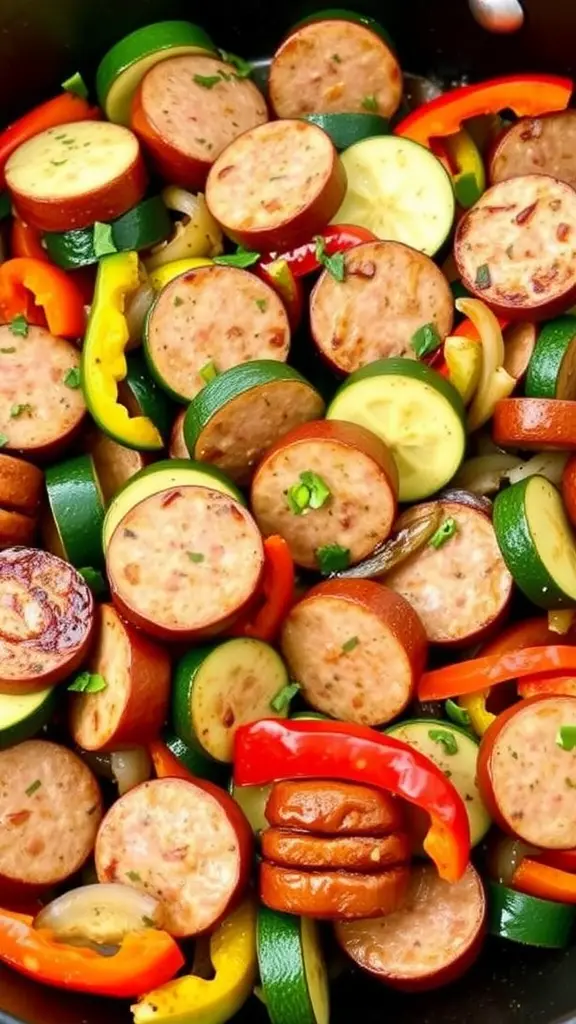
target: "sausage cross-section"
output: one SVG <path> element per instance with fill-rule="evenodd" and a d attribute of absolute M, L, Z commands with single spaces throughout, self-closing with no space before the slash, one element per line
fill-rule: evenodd
<path fill-rule="evenodd" d="M 63 746 L 43 740 L 30 740 L 0 752 L 0 888 L 4 887 L 13 894 L 24 889 L 43 889 L 58 884 L 79 870 L 93 850 L 102 814 L 100 789 L 94 775 L 78 756 Z"/>
<path fill-rule="evenodd" d="M 323 837 L 270 828 L 263 832 L 261 838 L 262 855 L 269 861 L 284 867 L 313 870 L 340 870 L 364 873 L 373 873 L 392 866 L 409 862 L 411 855 L 411 843 L 407 834 L 400 833 L 382 837 L 369 837 L 351 836 Z"/>
<path fill-rule="evenodd" d="M 87 653 L 91 642 L 94 622 L 94 605 L 91 592 L 81 575 L 68 563 L 47 552 L 23 547 L 16 547 L 0 552 L 0 692 L 20 694 L 40 691 L 65 679 L 79 667 Z"/>
<path fill-rule="evenodd" d="M 379 917 L 392 913 L 401 906 L 410 881 L 410 869 L 405 865 L 372 874 L 365 874 L 333 870 L 320 870 L 308 871 L 281 867 L 263 860 L 260 866 L 260 897 L 265 905 L 277 911 L 322 919 L 341 920 Z"/>
<path fill-rule="evenodd" d="M 403 827 L 403 817 L 400 803 L 383 791 L 353 784 L 333 781 L 300 780 L 278 782 L 273 787 L 265 807 L 265 815 L 269 824 L 278 828 L 312 832 L 323 835 L 344 836 L 348 835 L 381 837 L 397 831 Z"/>
<path fill-rule="evenodd" d="M 499 138 L 492 152 L 489 167 L 490 180 L 493 184 L 515 177 L 532 174 L 547 174 L 576 188 L 576 110 L 570 109 L 534 118 L 521 118 Z"/>

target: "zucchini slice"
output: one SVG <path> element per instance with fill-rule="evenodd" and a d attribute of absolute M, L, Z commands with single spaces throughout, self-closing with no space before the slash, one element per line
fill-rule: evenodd
<path fill-rule="evenodd" d="M 528 367 L 525 384 L 525 393 L 526 397 L 571 400 L 576 399 L 576 315 L 565 315 L 545 324 L 540 331 Z"/>
<path fill-rule="evenodd" d="M 199 747 L 204 754 L 224 763 L 232 762 L 234 735 L 239 725 L 265 718 L 284 718 L 286 713 L 274 711 L 272 701 L 289 682 L 287 670 L 281 658 L 273 648 L 260 640 L 248 638 L 235 638 L 222 643 L 198 648 L 187 653 L 177 665 L 173 685 L 172 710 L 175 733 L 189 745 Z"/>
<path fill-rule="evenodd" d="M 330 1015 L 328 977 L 316 922 L 308 918 L 301 918 L 277 912 L 265 907 L 259 908 L 257 926 L 257 952 L 261 985 L 268 1014 L 272 1024 L 329 1024 Z"/>
<path fill-rule="evenodd" d="M 165 729 L 161 737 L 162 741 L 178 761 L 195 777 L 209 781 L 221 786 L 226 786 L 228 774 L 225 767 L 211 759 L 204 757 L 195 747 L 191 747 L 186 744 L 171 730 Z"/>
<path fill-rule="evenodd" d="M 386 730 L 387 734 L 401 740 L 430 758 L 444 773 L 450 780 L 464 801 L 470 825 L 471 844 L 475 846 L 483 839 L 491 825 L 491 820 L 479 792 L 476 781 L 476 770 L 478 754 L 478 742 L 464 729 L 450 722 L 433 718 L 400 722 Z"/>
<path fill-rule="evenodd" d="M 369 229 L 379 238 L 401 242 L 430 256 L 434 255 L 444 244 L 451 232 L 455 213 L 455 198 L 451 178 L 442 164 L 430 150 L 410 140 L 392 135 L 381 135 L 360 141 L 342 153 L 341 158 L 347 177 L 347 191 L 340 208 L 332 219 L 332 223 L 354 224 Z"/>
<path fill-rule="evenodd" d="M 291 428 L 322 416 L 325 402 L 310 383 L 295 370 L 283 363 L 272 360 L 255 360 L 232 368 L 218 375 L 195 396 L 187 410 L 184 423 L 185 441 L 192 458 L 216 464 L 239 484 L 247 483 L 254 469 L 264 452 Z"/>
<path fill-rule="evenodd" d="M 149 69 L 162 60 L 186 54 L 203 53 L 216 53 L 216 47 L 203 29 L 189 22 L 173 20 L 155 23 L 138 29 L 123 38 L 110 49 L 101 60 L 96 73 L 96 89 L 99 103 L 110 121 L 129 126 L 132 99 L 141 81 Z"/>
<path fill-rule="evenodd" d="M 265 816 L 265 808 L 272 789 L 272 784 L 257 786 L 236 786 L 231 781 L 230 786 L 230 794 L 243 812 L 255 835 L 259 837 L 262 831 L 270 826 Z"/>
<path fill-rule="evenodd" d="M 489 909 L 488 926 L 491 934 L 504 939 L 526 945 L 544 948 L 559 949 L 568 945 L 576 919 L 576 906 L 544 900 L 515 891 L 503 885 L 491 882 L 488 886 L 488 901 Z"/>
<path fill-rule="evenodd" d="M 379 360 L 352 373 L 336 394 L 326 413 L 326 418 L 353 422 L 365 427 L 380 437 L 392 451 L 399 471 L 399 501 L 404 502 L 419 501 L 437 492 L 451 480 L 462 462 L 466 444 L 465 415 L 462 400 L 455 388 L 442 376 L 424 364 L 414 360 L 399 357 Z"/>
<path fill-rule="evenodd" d="M 371 113 L 332 113 L 330 114 L 313 114 L 303 115 L 302 119 L 317 125 L 328 134 L 337 150 L 342 151 L 359 142 L 372 137 L 390 134 L 389 121 L 380 115 Z"/>
<path fill-rule="evenodd" d="M 118 218 L 105 225 L 94 225 L 88 228 L 71 230 L 66 232 L 44 233 L 43 239 L 48 255 L 56 264 L 65 269 L 73 269 L 98 263 L 101 254 L 98 247 L 98 230 L 109 229 L 107 240 L 117 252 L 128 251 L 137 251 L 149 248 L 169 237 L 173 229 L 171 218 L 161 197 L 154 196 L 144 200 Z"/>
<path fill-rule="evenodd" d="M 568 521 L 560 494 L 553 484 L 544 477 L 535 475 L 506 488 L 496 496 L 493 509 L 493 522 L 496 538 L 504 560 L 517 585 L 533 604 L 544 609 L 572 608 L 576 600 L 576 546 L 573 531 Z"/>
<path fill-rule="evenodd" d="M 53 687 L 39 692 L 27 694 L 0 694 L 0 749 L 5 749 L 32 737 L 51 719 L 56 707 L 56 689 Z"/>
<path fill-rule="evenodd" d="M 103 564 L 102 533 L 104 518 L 104 500 L 91 455 L 82 455 L 47 468 L 45 475 L 48 499 L 59 537 L 66 559 L 77 568 L 84 567 L 101 568 Z"/>
<path fill-rule="evenodd" d="M 118 524 L 128 511 L 141 501 L 154 494 L 180 486 L 198 485 L 211 488 L 229 495 L 242 504 L 247 504 L 241 493 L 227 477 L 216 468 L 188 460 L 170 459 L 158 462 L 144 468 L 129 480 L 123 489 L 117 493 L 107 510 L 102 529 L 103 546 L 106 551 L 112 535 Z"/>

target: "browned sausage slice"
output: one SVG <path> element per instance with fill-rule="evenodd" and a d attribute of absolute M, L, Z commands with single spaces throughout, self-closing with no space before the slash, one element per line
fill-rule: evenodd
<path fill-rule="evenodd" d="M 493 184 L 519 176 L 534 174 L 547 174 L 576 188 L 576 110 L 570 109 L 534 118 L 521 118 L 502 135 L 495 146 L 490 160 L 489 175 Z"/>
<path fill-rule="evenodd" d="M 414 869 L 404 906 L 391 915 L 372 921 L 343 922 L 336 925 L 336 936 L 346 953 L 361 967 L 388 984 L 405 990 L 432 989 L 456 979 L 471 965 L 479 952 L 483 938 L 486 904 L 481 881 L 475 869 L 470 864 L 458 883 L 451 884 L 439 878 L 435 866 L 419 866 Z"/>
<path fill-rule="evenodd" d="M 41 497 L 43 482 L 43 475 L 40 469 L 23 460 L 0 454 L 0 507 L 32 516 L 38 511 Z"/>
<path fill-rule="evenodd" d="M 323 272 L 313 290 L 310 302 L 310 321 L 312 334 L 321 354 L 336 371 L 350 373 L 378 359 L 394 356 L 415 357 L 411 342 L 416 332 L 424 326 L 433 325 L 442 341 L 452 329 L 454 304 L 449 285 L 441 271 L 428 256 L 394 240 L 361 243 L 345 254 L 345 280 L 339 283 L 327 270 Z"/>
<path fill-rule="evenodd" d="M 574 256 L 576 236 L 576 192 L 568 185 L 549 176 L 532 174 L 503 181 L 489 188 L 458 224 L 454 246 L 454 257 L 463 284 L 469 291 L 488 304 L 495 312 L 508 319 L 535 320 L 547 319 L 569 308 L 576 298 L 576 260 Z"/>
<path fill-rule="evenodd" d="M 271 826 L 309 831 L 323 835 L 344 836 L 385 836 L 402 829 L 404 821 L 401 804 L 385 792 L 360 785 L 331 781 L 302 781 L 277 782 L 273 787 L 265 809 L 266 818 Z"/>
<path fill-rule="evenodd" d="M 21 694 L 39 691 L 68 677 L 79 667 L 88 651 L 92 636 L 94 621 L 94 605 L 91 591 L 80 574 L 70 565 L 54 555 L 35 549 L 16 547 L 0 553 L 0 692 Z"/>
<path fill-rule="evenodd" d="M 155 895 L 164 904 L 166 929 L 175 936 L 192 936 L 211 929 L 240 895 L 250 870 L 251 850 L 251 832 L 244 816 L 228 794 L 210 785 L 172 778 L 163 778 L 146 782 L 127 793 L 114 803 L 102 823 L 96 842 L 95 859 L 99 881 L 128 884 Z"/>
<path fill-rule="evenodd" d="M 9 511 L 0 508 L 0 549 L 4 549 L 22 545 L 29 545 L 33 542 L 36 530 L 36 520 L 19 512 Z"/>
<path fill-rule="evenodd" d="M 263 861 L 260 867 L 260 898 L 265 905 L 280 912 L 323 919 L 340 920 L 364 919 L 383 916 L 394 912 L 402 904 L 410 879 L 410 869 L 406 866 L 392 868 L 387 871 L 373 874 L 359 874 L 343 871 L 301 871 L 279 867 Z"/>
<path fill-rule="evenodd" d="M 66 748 L 43 740 L 30 740 L 0 752 L 0 885 L 9 887 L 12 892 L 20 887 L 42 888 L 58 884 L 79 870 L 93 849 L 102 813 L 100 790 L 95 777 L 79 757 Z"/>
<path fill-rule="evenodd" d="M 383 40 L 366 26 L 351 21 L 326 18 L 303 26 L 292 32 L 276 52 L 271 65 L 269 81 L 270 100 L 278 118 L 298 117 L 308 113 L 365 113 L 370 100 L 370 109 L 386 117 L 392 116 L 398 108 L 402 92 L 402 79 L 399 64 Z"/>
<path fill-rule="evenodd" d="M 261 834 L 262 855 L 268 860 L 281 866 L 292 868 L 341 870 L 364 873 L 378 872 L 385 868 L 409 862 L 411 855 L 411 843 L 407 834 L 398 833 L 383 837 L 342 836 L 336 837 L 321 837 L 279 829 L 269 828 Z"/>

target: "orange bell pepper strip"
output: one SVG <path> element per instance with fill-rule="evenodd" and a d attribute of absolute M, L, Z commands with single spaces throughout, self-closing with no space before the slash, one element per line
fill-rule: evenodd
<path fill-rule="evenodd" d="M 32 916 L 0 908 L 0 962 L 39 983 L 67 990 L 118 998 L 130 998 L 141 995 L 173 978 L 184 964 L 185 960 L 175 940 L 165 931 L 150 929 L 129 933 L 121 941 L 117 954 L 103 956 L 91 948 L 68 945 L 55 939 L 49 929 L 34 929 Z"/>
<path fill-rule="evenodd" d="M 505 109 L 511 109 L 519 116 L 537 116 L 542 114 L 566 109 L 571 99 L 573 84 L 570 79 L 549 74 L 519 74 L 491 79 L 486 81 L 453 89 L 414 110 L 395 127 L 394 133 L 429 147 L 432 138 L 442 138 L 457 133 L 467 119 L 483 115 L 496 114 Z"/>
<path fill-rule="evenodd" d="M 481 657 L 428 672 L 423 674 L 418 684 L 418 697 L 419 701 L 441 700 L 486 689 L 503 682 L 542 673 L 564 671 L 576 671 L 576 648 L 567 646 L 550 646 L 530 647 L 514 652 Z"/>
<path fill-rule="evenodd" d="M 36 229 L 28 225 L 19 218 L 14 216 L 11 231 L 10 249 L 12 257 L 30 257 L 47 262 L 51 262 L 50 258 L 48 254 L 41 244 L 41 233 Z"/>
<path fill-rule="evenodd" d="M 40 259 L 29 257 L 16 257 L 0 265 L 0 316 L 4 322 L 10 322 L 16 317 L 22 315 L 30 322 L 37 322 L 38 306 L 43 310 L 49 330 L 54 335 L 70 339 L 77 339 L 83 336 L 86 324 L 86 317 L 82 292 L 69 275 L 61 269 Z"/>
<path fill-rule="evenodd" d="M 22 144 L 45 130 L 62 125 L 85 120 L 98 120 L 102 117 L 100 110 L 92 106 L 83 98 L 71 92 L 64 92 L 32 109 L 6 128 L 0 134 L 0 188 L 5 184 L 4 168 L 11 154 Z"/>
<path fill-rule="evenodd" d="M 190 771 L 183 765 L 161 741 L 156 740 L 147 745 L 157 778 L 178 778 L 187 781 L 197 781 Z"/>
<path fill-rule="evenodd" d="M 293 560 L 287 543 L 282 537 L 274 535 L 264 540 L 265 564 L 262 588 L 262 601 L 248 616 L 235 625 L 232 631 L 232 635 L 256 638 L 271 643 L 276 637 L 284 620 L 294 601 L 295 576 Z"/>
<path fill-rule="evenodd" d="M 576 875 L 530 858 L 524 858 L 516 869 L 512 878 L 512 888 L 531 896 L 546 900 L 550 900 L 570 904 L 576 904 Z"/>

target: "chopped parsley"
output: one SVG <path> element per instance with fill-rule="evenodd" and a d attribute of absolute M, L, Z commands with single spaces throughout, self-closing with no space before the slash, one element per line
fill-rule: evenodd
<path fill-rule="evenodd" d="M 262 313 L 267 309 L 267 300 L 265 299 L 256 299 L 255 302 L 256 305 Z"/>
<path fill-rule="evenodd" d="M 62 88 L 66 91 L 74 94 L 83 99 L 88 99 L 88 89 L 80 73 L 76 72 L 62 83 Z"/>
<path fill-rule="evenodd" d="M 180 296 L 176 295 L 173 300 L 173 306 L 177 308 L 178 307 L 182 306 L 184 303 L 184 299 Z"/>
<path fill-rule="evenodd" d="M 229 266 L 237 268 L 244 269 L 255 264 L 260 258 L 259 252 L 247 250 L 239 246 L 235 253 L 213 257 L 213 262 L 218 265 Z"/>
<path fill-rule="evenodd" d="M 32 796 L 42 785 L 41 780 L 37 779 L 29 785 L 25 791 L 26 796 Z"/>
<path fill-rule="evenodd" d="M 436 326 L 435 322 L 429 322 L 418 329 L 413 335 L 410 344 L 418 359 L 436 350 L 441 344 L 441 339 Z"/>
<path fill-rule="evenodd" d="M 566 751 L 570 752 L 576 749 L 576 726 L 572 725 L 566 725 L 560 727 L 556 736 L 556 744 Z"/>
<path fill-rule="evenodd" d="M 374 94 L 365 96 L 360 103 L 364 110 L 371 112 L 378 112 L 379 108 L 378 103 L 376 96 Z"/>
<path fill-rule="evenodd" d="M 456 178 L 454 185 L 454 189 L 457 202 L 463 209 L 467 209 L 475 204 L 482 194 L 477 181 L 476 176 L 471 172 L 463 174 Z"/>
<path fill-rule="evenodd" d="M 93 229 L 93 246 L 95 255 L 99 259 L 107 255 L 118 253 L 118 250 L 113 240 L 111 224 L 95 221 Z"/>
<path fill-rule="evenodd" d="M 81 383 L 80 374 L 80 367 L 71 367 L 63 377 L 63 383 L 69 388 L 75 390 L 79 388 Z"/>
<path fill-rule="evenodd" d="M 138 871 L 131 870 L 126 872 L 126 876 L 129 880 L 133 882 L 137 882 L 141 881 L 141 876 Z"/>
<path fill-rule="evenodd" d="M 68 161 L 68 160 L 69 159 L 65 158 L 59 161 L 55 160 L 50 161 L 51 165 L 57 167 L 65 165 Z"/>
<path fill-rule="evenodd" d="M 442 547 L 449 539 L 455 535 L 458 529 L 456 521 L 453 517 L 449 517 L 442 523 L 429 540 L 428 545 L 438 549 Z"/>
<path fill-rule="evenodd" d="M 359 645 L 359 640 L 357 636 L 353 636 L 343 644 L 341 649 L 344 653 L 348 653 L 355 649 Z"/>
<path fill-rule="evenodd" d="M 483 264 L 477 267 L 475 281 L 476 287 L 481 290 L 489 288 L 492 284 L 490 270 L 488 264 Z"/>
<path fill-rule="evenodd" d="M 197 84 L 207 89 L 212 89 L 216 85 L 220 83 L 223 79 L 221 75 L 205 76 L 196 73 L 193 77 L 193 81 Z"/>
<path fill-rule="evenodd" d="M 453 733 L 448 730 L 438 728 L 429 730 L 428 735 L 431 740 L 442 745 L 445 753 L 450 756 L 455 755 L 458 751 L 458 743 Z"/>
<path fill-rule="evenodd" d="M 350 561 L 350 550 L 337 544 L 329 544 L 316 549 L 315 554 L 321 574 L 326 575 L 346 569 L 349 565 Z"/>
<path fill-rule="evenodd" d="M 301 690 L 300 683 L 292 682 L 283 686 L 270 701 L 270 708 L 274 711 L 280 714 L 287 711 L 291 701 L 295 695 Z"/>
<path fill-rule="evenodd" d="M 444 708 L 446 716 L 454 723 L 463 727 L 470 727 L 470 716 L 468 712 L 451 699 L 447 699 L 445 703 Z"/>
<path fill-rule="evenodd" d="M 25 403 L 27 404 L 16 404 L 11 407 L 10 412 L 10 417 L 11 419 L 20 417 L 21 415 L 26 414 L 30 415 L 32 413 L 33 409 L 32 405 Z"/>
<path fill-rule="evenodd" d="M 0 353 L 5 354 L 10 354 L 16 352 L 16 347 L 14 346 L 10 346 L 12 347 L 0 348 Z"/>
<path fill-rule="evenodd" d="M 236 55 L 220 49 L 219 52 L 223 61 L 233 66 L 235 70 L 236 77 L 241 78 L 248 78 L 252 73 L 252 67 L 251 63 Z"/>
<path fill-rule="evenodd" d="M 331 491 L 320 476 L 310 471 L 304 471 L 300 473 L 299 481 L 291 486 L 288 491 L 286 497 L 288 505 L 292 513 L 300 516 L 309 510 L 315 510 L 321 508 L 331 495 Z"/>
<path fill-rule="evenodd" d="M 194 563 L 200 563 L 204 561 L 206 557 L 202 553 L 198 552 L 188 551 L 187 554 L 190 561 Z"/>
<path fill-rule="evenodd" d="M 213 380 L 218 376 L 218 371 L 213 361 L 209 361 L 199 370 L 199 374 L 207 385 L 209 383 Z"/>
<path fill-rule="evenodd" d="M 318 235 L 314 237 L 315 247 L 315 254 L 319 264 L 323 266 L 337 282 L 341 283 L 345 280 L 346 270 L 345 272 L 344 253 L 340 251 L 329 256 L 326 252 L 326 242 L 322 235 Z"/>
<path fill-rule="evenodd" d="M 0 448 L 6 446 L 9 440 L 8 436 L 4 434 L 0 433 Z"/>
<path fill-rule="evenodd" d="M 10 322 L 9 329 L 13 335 L 21 337 L 27 337 L 29 329 L 29 326 L 23 314 L 19 314 Z M 10 350 L 14 351 L 15 349 Z"/>
<path fill-rule="evenodd" d="M 100 674 L 84 671 L 76 677 L 76 678 L 67 688 L 69 692 L 90 693 L 97 693 L 106 689 L 108 685 L 106 681 Z"/>

